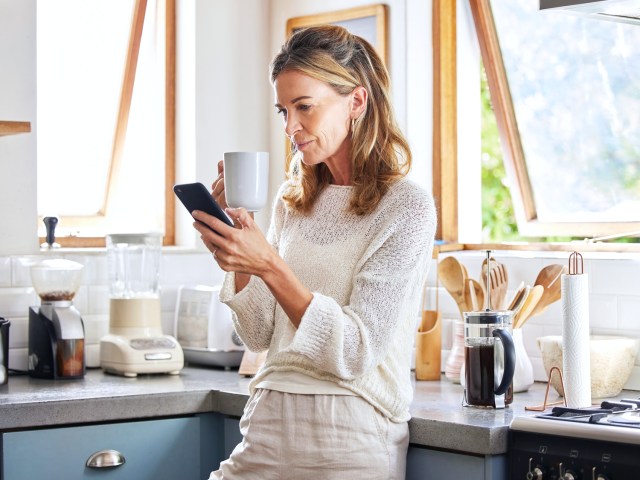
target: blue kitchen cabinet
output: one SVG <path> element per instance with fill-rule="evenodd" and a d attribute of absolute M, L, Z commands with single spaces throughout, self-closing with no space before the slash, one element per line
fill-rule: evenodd
<path fill-rule="evenodd" d="M 216 414 L 203 414 L 196 416 L 105 424 L 41 429 L 25 431 L 7 432 L 2 434 L 2 480 L 20 480 L 42 478 L 65 479 L 90 479 L 183 480 L 208 478 L 210 472 L 217 467 L 224 453 L 224 433 L 223 416 Z M 125 462 L 120 466 L 105 468 L 90 468 L 86 466 L 87 460 L 95 453 L 104 450 L 115 450 L 124 456 Z"/>
<path fill-rule="evenodd" d="M 507 455 L 479 456 L 475 455 L 435 450 L 418 446 L 410 445 L 407 460 L 407 469 L 406 480 L 420 480 L 441 478 L 448 479 L 483 480 L 506 480 L 507 466 Z"/>

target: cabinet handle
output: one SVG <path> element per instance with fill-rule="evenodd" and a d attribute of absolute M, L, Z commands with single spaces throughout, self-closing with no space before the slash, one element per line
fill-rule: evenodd
<path fill-rule="evenodd" d="M 115 450 L 106 449 L 108 450 L 103 450 L 93 453 L 88 459 L 86 463 L 86 467 L 91 468 L 108 468 L 117 467 L 125 463 L 125 457 L 119 452 Z"/>

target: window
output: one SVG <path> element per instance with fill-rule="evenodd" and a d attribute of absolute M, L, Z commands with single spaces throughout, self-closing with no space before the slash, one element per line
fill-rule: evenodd
<path fill-rule="evenodd" d="M 494 71 L 488 76 L 493 99 L 511 100 L 511 106 L 500 110 L 503 116 L 513 114 L 514 138 L 507 138 L 512 146 L 512 180 L 519 179 L 516 214 L 521 235 L 555 235 L 594 236 L 640 229 L 640 139 L 637 134 L 640 122 L 637 113 L 640 109 L 640 30 L 637 26 L 548 11 L 538 11 L 538 2 L 528 0 L 492 0 L 491 11 L 499 49 L 482 48 L 485 65 Z M 486 21 L 478 31 L 480 42 L 490 42 L 492 22 Z M 502 62 L 491 59 L 491 52 L 500 54 Z M 501 62 L 504 67 L 504 84 L 498 71 Z"/>
<path fill-rule="evenodd" d="M 634 66 L 640 63 L 640 30 L 638 26 L 569 15 L 553 11 L 539 11 L 537 0 L 469 0 L 472 12 L 499 132 L 508 185 L 515 210 L 520 237 L 531 240 L 541 237 L 558 236 L 580 238 L 638 232 L 640 227 L 640 139 L 637 134 L 640 102 L 640 75 Z M 434 0 L 434 78 L 456 75 L 446 60 L 455 58 L 455 31 L 446 15 L 435 15 L 449 8 L 442 0 Z M 452 102 L 446 94 L 446 84 L 441 81 L 441 91 L 435 90 L 437 106 L 434 121 L 436 139 L 444 143 L 448 131 L 455 131 L 455 91 Z M 439 168 L 439 184 L 434 184 L 434 193 L 455 200 L 457 170 L 450 166 L 442 146 L 434 154 L 434 178 Z M 442 239 L 456 242 L 456 218 L 443 215 Z"/>
<path fill-rule="evenodd" d="M 64 246 L 102 246 L 106 233 L 121 232 L 164 232 L 165 244 L 173 242 L 173 196 L 167 195 L 174 180 L 173 115 L 174 62 L 174 0 L 133 0 L 114 2 L 107 0 L 57 0 L 39 3 L 37 15 L 38 83 L 38 206 L 39 236 L 45 236 L 42 216 L 55 215 L 60 218 L 55 239 Z"/>

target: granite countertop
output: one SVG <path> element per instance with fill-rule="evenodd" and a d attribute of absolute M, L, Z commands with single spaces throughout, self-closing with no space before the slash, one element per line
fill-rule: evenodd
<path fill-rule="evenodd" d="M 213 412 L 240 417 L 247 399 L 249 379 L 239 375 L 237 371 L 209 368 L 185 367 L 179 375 L 141 375 L 136 378 L 128 378 L 107 374 L 98 369 L 89 369 L 83 379 L 55 381 L 31 378 L 27 376 L 11 376 L 7 385 L 0 387 L 0 431 L 40 427 L 139 419 Z M 415 381 L 415 396 L 411 407 L 410 440 L 412 444 L 478 454 L 501 454 L 507 452 L 507 436 L 508 428 L 514 416 L 535 414 L 525 411 L 524 407 L 543 403 L 546 384 L 536 383 L 528 392 L 515 395 L 513 404 L 505 410 L 478 409 L 461 406 L 463 388 L 458 384 L 453 384 L 443 377 L 441 381 Z M 551 389 L 550 400 L 556 400 L 555 392 Z"/>

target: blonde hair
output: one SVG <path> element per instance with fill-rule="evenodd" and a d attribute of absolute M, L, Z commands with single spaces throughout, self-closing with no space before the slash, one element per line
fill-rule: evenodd
<path fill-rule="evenodd" d="M 410 170 L 412 158 L 410 148 L 395 120 L 390 99 L 390 78 L 384 63 L 371 45 L 364 39 L 339 26 L 324 25 L 297 30 L 286 42 L 270 64 L 271 83 L 284 71 L 297 71 L 328 84 L 340 95 L 348 95 L 358 86 L 364 87 L 368 93 L 365 111 L 352 123 L 351 140 L 351 153 L 353 190 L 349 208 L 354 214 L 363 215 L 374 210 L 391 185 Z M 283 195 L 283 199 L 288 206 L 298 211 L 309 212 L 318 194 L 330 183 L 331 177 L 328 167 L 324 164 L 309 166 L 302 162 L 300 152 L 295 152 L 292 145 L 293 157 L 288 170 L 290 185 Z"/>

